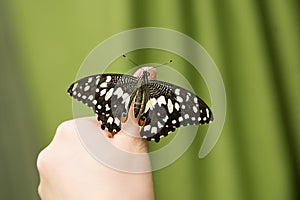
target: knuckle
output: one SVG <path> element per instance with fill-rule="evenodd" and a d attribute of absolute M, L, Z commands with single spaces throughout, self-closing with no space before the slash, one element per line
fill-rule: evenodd
<path fill-rule="evenodd" d="M 38 154 L 36 164 L 38 170 L 41 176 L 42 175 L 45 173 L 47 165 L 48 160 L 46 155 L 46 151 L 47 147 L 44 149 Z"/>
<path fill-rule="evenodd" d="M 61 143 L 60 141 L 63 141 L 67 139 L 70 132 L 70 128 L 72 128 L 73 124 L 72 120 L 67 121 L 63 122 L 57 127 L 55 136 L 49 145 L 45 148 L 38 154 L 36 163 L 38 171 L 43 174 L 46 170 L 47 172 L 47 168 L 51 167 L 51 164 L 53 160 L 50 158 L 54 157 L 51 155 L 54 153 L 53 150 L 53 144 L 54 146 Z"/>
<path fill-rule="evenodd" d="M 68 120 L 70 121 L 65 121 L 63 122 L 58 126 L 56 130 L 55 139 L 68 139 L 71 134 L 72 132 L 73 134 L 74 126 L 74 120 Z"/>
<path fill-rule="evenodd" d="M 43 192 L 42 185 L 41 182 L 38 186 L 37 190 L 38 194 L 41 198 L 42 200 L 43 198 Z"/>
<path fill-rule="evenodd" d="M 73 126 L 73 120 L 70 120 L 62 122 L 60 125 L 59 124 L 56 130 L 56 134 L 60 134 L 65 132 L 69 130 L 69 128 Z"/>

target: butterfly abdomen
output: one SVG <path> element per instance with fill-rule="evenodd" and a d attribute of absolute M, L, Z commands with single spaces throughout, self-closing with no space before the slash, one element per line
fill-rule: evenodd
<path fill-rule="evenodd" d="M 133 99 L 134 109 L 134 114 L 135 118 L 142 115 L 145 111 L 146 113 L 146 103 L 148 102 L 149 98 L 149 91 L 147 87 L 147 85 L 142 85 L 141 87 L 137 88 Z"/>

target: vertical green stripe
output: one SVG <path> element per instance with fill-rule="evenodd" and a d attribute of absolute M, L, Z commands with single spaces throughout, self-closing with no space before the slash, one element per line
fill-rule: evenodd
<path fill-rule="evenodd" d="M 35 137 L 35 132 L 36 130 L 33 125 L 31 109 L 28 105 L 28 101 L 23 78 L 20 73 L 20 63 L 18 59 L 18 53 L 13 40 L 11 29 L 4 4 L 1 1 L 0 6 L 0 63 L 1 68 L 0 89 L 1 98 L 0 103 L 1 118 L 0 116 L 0 199 L 38 199 L 36 190 L 38 182 L 35 166 L 35 160 L 38 152 L 37 149 L 37 141 Z"/>

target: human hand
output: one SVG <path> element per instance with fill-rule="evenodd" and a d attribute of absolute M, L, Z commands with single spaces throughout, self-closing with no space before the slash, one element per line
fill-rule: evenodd
<path fill-rule="evenodd" d="M 146 199 L 154 199 L 154 193 L 151 170 L 149 172 L 136 174 L 118 171 L 102 164 L 93 158 L 82 145 L 77 133 L 76 122 L 84 123 L 88 127 L 85 131 L 85 134 L 89 134 L 91 130 L 96 130 L 107 136 L 107 140 L 113 145 L 125 151 L 133 153 L 148 153 L 148 147 L 147 141 L 139 137 L 139 129 L 136 120 L 133 116 L 132 109 L 130 109 L 128 120 L 122 126 L 122 130 L 112 137 L 108 137 L 110 133 L 101 129 L 98 122 L 95 117 L 91 117 L 76 119 L 64 122 L 59 126 L 53 139 L 49 145 L 39 154 L 37 161 L 38 170 L 40 175 L 40 184 L 38 190 L 42 200 L 53 199 L 57 200 L 61 199 L 65 200 L 84 199 L 92 200 L 93 199 Z M 147 70 L 150 72 L 150 79 L 154 79 L 156 75 L 156 70 L 152 68 Z M 144 165 L 150 169 L 151 167 L 149 159 L 146 159 Z M 139 76 L 142 70 L 138 70 L 134 75 Z"/>

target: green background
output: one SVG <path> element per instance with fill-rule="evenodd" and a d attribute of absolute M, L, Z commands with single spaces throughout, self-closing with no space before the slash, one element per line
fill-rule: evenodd
<path fill-rule="evenodd" d="M 204 132 L 200 130 L 192 145 L 182 157 L 167 168 L 154 172 L 156 198 L 160 199 L 251 200 L 279 200 L 300 199 L 300 181 L 299 175 L 300 167 L 300 105 L 300 56 L 300 2 L 295 0 L 201 0 L 197 1 L 153 0 L 70 1 L 0 0 L 0 64 L 1 70 L 0 97 L 0 196 L 0 200 L 39 199 L 37 193 L 38 177 L 35 162 L 38 152 L 50 142 L 58 125 L 62 122 L 72 118 L 71 99 L 66 93 L 66 89 L 74 79 L 81 63 L 91 50 L 98 44 L 114 34 L 133 28 L 151 26 L 169 28 L 182 32 L 196 40 L 207 50 L 218 66 L 225 84 L 227 97 L 227 113 L 225 125 L 220 139 L 209 156 L 201 160 L 197 158 Z M 157 58 L 158 54 L 149 52 L 150 58 L 155 62 L 164 62 L 171 58 L 167 56 Z M 182 64 L 181 72 L 189 77 L 187 64 Z M 210 102 L 206 89 L 202 96 L 200 88 L 195 91 Z M 136 61 L 140 63 L 150 62 L 141 56 Z M 191 84 L 197 88 L 197 81 L 192 79 Z M 127 61 L 117 62 L 130 67 Z M 180 66 L 180 60 L 174 66 Z"/>

